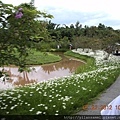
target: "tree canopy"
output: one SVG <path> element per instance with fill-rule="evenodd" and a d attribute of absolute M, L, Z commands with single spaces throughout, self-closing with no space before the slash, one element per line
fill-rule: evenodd
<path fill-rule="evenodd" d="M 54 40 L 58 42 L 56 44 L 62 43 L 62 47 L 65 48 L 65 44 L 67 44 L 66 47 L 66 49 L 71 42 L 74 48 L 82 47 L 83 48 L 88 47 L 94 49 L 105 49 L 111 46 L 114 46 L 116 42 L 120 43 L 120 30 L 115 30 L 111 27 L 108 27 L 101 23 L 100 22 L 98 26 L 90 26 L 90 27 L 86 25 L 83 27 L 82 28 L 82 24 L 78 21 L 74 24 L 68 25 L 70 26 L 65 25 L 61 27 L 60 26 L 58 23 L 59 27 L 54 27 L 58 25 L 57 24 L 50 22 L 48 22 L 48 30 L 51 36 Z"/>
<path fill-rule="evenodd" d="M 47 38 L 48 35 L 46 27 L 46 23 L 44 19 L 43 21 L 42 18 L 52 18 L 53 16 L 44 12 L 39 11 L 32 5 L 28 3 L 21 4 L 18 6 L 14 6 L 10 4 L 4 4 L 4 3 L 0 1 L 0 42 L 0 58 L 1 58 L 0 62 L 0 66 L 8 65 L 13 64 L 20 67 L 21 69 L 18 70 L 22 71 L 26 68 L 26 64 L 25 62 L 28 55 L 34 43 L 35 42 L 39 42 L 42 38 L 42 40 Z"/>

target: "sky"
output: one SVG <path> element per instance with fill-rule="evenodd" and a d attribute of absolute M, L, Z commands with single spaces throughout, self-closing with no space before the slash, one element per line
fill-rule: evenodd
<path fill-rule="evenodd" d="M 51 21 L 57 24 L 61 24 L 61 25 L 65 24 L 67 25 L 74 24 L 78 21 L 81 23 L 83 28 L 85 25 L 90 26 L 98 26 L 100 22 L 101 23 L 108 27 L 110 26 L 111 27 L 114 29 L 120 29 L 120 0 L 34 0 L 34 4 L 37 8 L 39 10 L 44 11 L 48 13 L 53 15 L 54 17 Z M 16 5 L 18 5 L 22 3 L 28 3 L 32 0 L 2 0 L 2 2 L 11 4 Z"/>

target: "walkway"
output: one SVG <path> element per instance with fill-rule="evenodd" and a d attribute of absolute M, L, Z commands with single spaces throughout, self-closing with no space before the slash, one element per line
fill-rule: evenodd
<path fill-rule="evenodd" d="M 115 98 L 119 95 L 120 95 L 120 75 L 118 78 L 110 87 L 97 97 L 97 100 L 93 101 L 92 104 L 88 105 L 88 109 L 84 110 L 81 111 L 76 114 L 78 115 L 100 115 L 100 110 L 101 112 L 100 108 L 104 105 L 107 105 L 109 103 Z M 94 108 L 96 104 L 97 108 L 98 109 L 93 110 L 92 108 L 94 105 Z"/>

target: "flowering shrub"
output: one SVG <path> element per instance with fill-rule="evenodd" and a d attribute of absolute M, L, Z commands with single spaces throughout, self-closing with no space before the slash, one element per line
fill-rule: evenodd
<path fill-rule="evenodd" d="M 17 19 L 22 18 L 23 14 L 22 11 L 24 10 L 21 8 L 19 8 L 15 15 L 15 19 L 16 17 Z"/>
<path fill-rule="evenodd" d="M 21 72 L 25 70 L 27 70 L 26 60 L 30 52 L 28 51 L 33 48 L 33 45 L 35 41 L 40 42 L 40 38 L 44 39 L 48 37 L 47 31 L 44 19 L 42 18 L 52 18 L 53 16 L 48 14 L 44 12 L 38 11 L 37 8 L 34 7 L 27 3 L 20 4 L 19 6 L 14 6 L 10 4 L 4 4 L 1 0 L 0 3 L 0 43 L 0 47 L 1 45 L 0 52 L 0 58 L 1 58 L 0 62 L 0 66 L 4 67 L 4 66 L 12 64 L 19 67 Z M 17 8 L 17 12 L 15 14 L 15 12 Z M 42 19 L 44 20 L 41 20 Z"/>

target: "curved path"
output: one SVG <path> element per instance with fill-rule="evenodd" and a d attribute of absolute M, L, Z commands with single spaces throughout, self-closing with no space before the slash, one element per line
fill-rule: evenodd
<path fill-rule="evenodd" d="M 100 115 L 100 110 L 101 112 L 100 108 L 104 105 L 107 105 L 115 98 L 119 95 L 120 95 L 120 75 L 115 82 L 106 90 L 101 94 L 98 96 L 97 95 L 97 99 L 92 102 L 93 103 L 88 104 L 88 109 L 84 110 L 81 111 L 76 114 L 77 115 Z M 94 108 L 96 104 L 97 108 L 98 109 L 93 110 L 92 108 L 94 105 Z"/>

